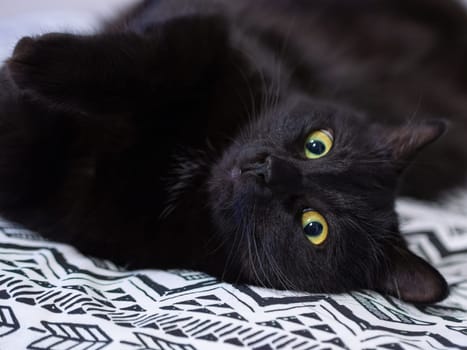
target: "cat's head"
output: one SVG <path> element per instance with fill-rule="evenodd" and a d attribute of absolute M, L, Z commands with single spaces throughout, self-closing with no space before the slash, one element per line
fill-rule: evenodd
<path fill-rule="evenodd" d="M 435 302 L 447 295 L 446 283 L 440 274 L 426 262 L 409 251 L 399 231 L 394 205 L 398 177 L 416 152 L 442 134 L 445 127 L 442 122 L 434 121 L 398 127 L 386 127 L 371 124 L 356 113 L 333 105 L 299 98 L 294 99 L 266 113 L 237 137 L 213 170 L 210 185 L 213 217 L 222 238 L 227 259 L 224 272 L 227 279 L 281 288 L 317 292 L 339 292 L 365 288 L 374 289 L 414 302 Z"/>

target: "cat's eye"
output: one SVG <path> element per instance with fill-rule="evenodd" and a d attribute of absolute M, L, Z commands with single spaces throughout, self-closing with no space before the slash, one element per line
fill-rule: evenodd
<path fill-rule="evenodd" d="M 325 129 L 321 129 L 310 133 L 306 139 L 304 148 L 305 150 L 305 154 L 306 158 L 311 159 L 315 159 L 320 158 L 326 155 L 331 149 L 333 145 L 333 137 L 331 132 Z"/>
<path fill-rule="evenodd" d="M 308 209 L 303 211 L 302 216 L 302 227 L 305 235 L 310 242 L 314 245 L 319 245 L 323 243 L 326 239 L 328 235 L 328 226 L 326 220 L 318 211 Z"/>

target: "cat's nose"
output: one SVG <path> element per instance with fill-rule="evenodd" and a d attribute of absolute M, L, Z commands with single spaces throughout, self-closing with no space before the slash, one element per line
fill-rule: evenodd
<path fill-rule="evenodd" d="M 246 162 L 242 165 L 240 169 L 242 175 L 254 175 L 260 178 L 265 182 L 269 182 L 270 176 L 270 166 L 271 160 L 269 155 L 265 157 L 259 157 Z"/>
<path fill-rule="evenodd" d="M 265 184 L 274 189 L 279 190 L 290 191 L 300 187 L 301 183 L 301 174 L 298 168 L 287 160 L 270 155 L 263 158 L 258 158 L 243 165 L 241 169 L 242 174 L 247 174 L 254 175 L 263 180 Z"/>

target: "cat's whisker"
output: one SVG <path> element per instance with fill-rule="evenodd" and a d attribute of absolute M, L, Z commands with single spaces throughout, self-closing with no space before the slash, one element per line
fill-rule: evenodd
<path fill-rule="evenodd" d="M 288 43 L 290 39 L 290 37 L 295 20 L 295 15 L 291 19 L 286 36 L 284 40 L 278 57 L 276 60 L 277 69 L 277 73 L 273 77 L 278 81 L 271 83 L 271 91 L 273 100 L 271 102 L 272 110 L 271 112 L 275 114 L 277 113 L 277 109 L 280 101 L 280 94 L 282 87 L 289 84 L 284 84 L 282 80 L 282 74 L 283 76 L 282 68 L 285 63 L 283 59 L 285 56 L 288 47 Z M 292 74 L 292 70 L 290 70 L 288 74 L 287 81 L 289 81 Z M 275 89 L 273 88 L 275 84 Z"/>
<path fill-rule="evenodd" d="M 277 277 L 279 283 L 284 290 L 288 290 L 292 289 L 297 290 L 296 285 L 290 281 L 290 279 L 282 271 L 276 262 L 272 257 L 270 253 L 265 255 L 266 256 L 275 276 Z"/>
<path fill-rule="evenodd" d="M 244 236 L 247 244 L 247 252 L 248 262 L 247 266 L 242 265 L 242 272 L 245 268 L 249 274 L 253 274 L 256 280 L 256 284 L 262 287 L 265 287 L 265 285 L 257 270 L 255 261 L 258 259 L 258 255 L 253 255 L 251 239 L 254 234 L 254 230 L 255 228 L 254 223 L 254 219 L 251 223 L 247 221 L 246 216 L 243 216 L 242 225 L 243 226 L 242 231 L 243 231 L 242 236 L 242 240 Z M 255 206 L 253 206 L 252 213 L 255 209 Z"/>
<path fill-rule="evenodd" d="M 273 115 L 273 116 L 277 115 L 280 100 L 281 80 L 281 66 L 280 62 L 275 61 L 276 69 L 276 73 L 272 75 L 272 79 L 269 85 L 265 90 L 267 92 L 268 100 L 265 109 L 269 115 Z"/>
<path fill-rule="evenodd" d="M 290 280 L 282 270 L 277 263 L 274 258 L 274 249 L 269 245 L 263 245 L 263 256 L 265 256 L 272 270 L 272 274 L 276 277 L 279 284 L 285 290 L 292 289 L 296 289 L 297 286 L 293 283 Z M 262 218 L 263 222 L 265 219 L 263 216 Z M 273 284 L 270 285 L 273 286 Z"/>
<path fill-rule="evenodd" d="M 377 229 L 376 225 L 370 225 L 365 222 L 363 229 L 365 233 L 364 236 L 368 242 L 368 249 L 365 250 L 365 254 L 370 254 L 372 257 L 372 261 L 379 262 L 384 262 L 384 253 L 382 244 L 375 238 L 372 232 L 378 232 L 378 237 L 381 241 L 380 233 L 382 228 Z M 349 227 L 354 231 L 362 231 L 362 227 L 358 225 L 354 220 L 348 220 L 346 223 L 347 227 Z M 360 269 L 364 272 L 366 268 L 363 265 Z M 367 281 L 369 285 L 372 281 Z M 364 222 L 363 220 L 360 222 Z"/>
<path fill-rule="evenodd" d="M 268 85 L 265 76 L 264 72 L 255 61 L 256 60 L 252 60 L 253 63 L 253 67 L 259 75 L 261 83 L 261 92 L 262 90 L 261 97 L 261 102 L 260 107 L 262 108 L 259 110 L 263 112 L 268 109 L 266 108 L 268 104 L 268 91 L 267 87 Z M 253 129 L 252 125 L 250 125 L 249 129 Z M 259 112 L 255 111 L 255 113 Z M 254 115 L 257 116 L 256 114 Z"/>
<path fill-rule="evenodd" d="M 261 257 L 264 256 L 264 250 L 260 253 L 257 242 L 256 225 L 255 220 L 254 222 L 254 227 L 253 231 L 251 235 L 253 243 L 253 246 L 255 250 L 255 255 L 259 264 L 262 274 L 266 280 L 267 284 L 266 286 L 268 287 L 272 287 L 273 285 L 265 268 L 264 265 L 263 261 Z M 255 216 L 256 202 L 254 204 L 252 217 L 253 216 Z"/>
<path fill-rule="evenodd" d="M 256 246 L 255 233 L 256 224 L 254 219 L 250 221 L 250 224 L 246 223 L 245 228 L 248 254 L 248 259 L 250 268 L 257 281 L 258 285 L 262 287 L 267 287 L 268 285 L 264 283 L 263 276 L 267 279 L 267 274 L 266 274 L 262 265 L 260 256 Z M 256 203 L 254 203 L 251 212 L 253 217 L 255 217 Z M 258 262 L 260 270 L 259 272 L 256 266 Z M 252 247 L 256 248 L 254 253 Z M 269 283 L 271 281 L 266 281 Z M 261 271 L 262 273 L 260 277 Z"/>
<path fill-rule="evenodd" d="M 221 276 L 221 280 L 224 280 L 231 262 L 234 255 L 234 251 L 239 248 L 236 248 L 236 245 L 238 245 L 238 242 L 241 242 L 243 238 L 244 232 L 242 229 L 240 222 L 235 228 L 234 226 L 233 233 L 232 231 L 234 237 L 228 254 L 226 260 L 225 258 L 225 263 L 223 271 Z M 239 237 L 239 232 L 241 232 L 241 237 Z M 228 239 L 227 237 L 226 240 Z"/>
<path fill-rule="evenodd" d="M 423 93 L 420 93 L 419 96 L 415 109 L 409 118 L 407 122 L 412 124 L 421 107 L 423 98 Z"/>
<path fill-rule="evenodd" d="M 235 241 L 231 246 L 231 248 L 228 254 L 226 260 L 225 258 L 225 263 L 222 275 L 221 276 L 221 280 L 225 281 L 226 276 L 229 272 L 229 268 L 230 268 L 233 261 L 234 253 L 237 249 L 239 247 L 236 247 L 237 243 Z M 236 236 L 235 240 L 237 240 L 238 232 L 240 230 L 237 230 Z M 241 271 L 239 271 L 237 278 L 238 279 L 241 274 Z"/>
<path fill-rule="evenodd" d="M 266 287 L 256 268 L 255 259 L 256 261 L 257 260 L 257 256 L 256 259 L 253 258 L 252 246 L 250 234 L 247 234 L 246 236 L 248 260 L 248 264 L 256 280 L 256 284 L 257 284 L 262 287 Z"/>
<path fill-rule="evenodd" d="M 246 74 L 243 72 L 244 79 L 248 86 L 250 91 L 251 91 L 250 95 L 252 102 L 252 110 L 250 114 L 251 122 L 245 130 L 243 130 L 243 135 L 247 136 L 251 135 L 254 128 L 254 121 L 258 119 L 258 110 L 263 112 L 267 110 L 269 94 L 268 89 L 268 84 L 266 80 L 264 72 L 257 63 L 252 53 L 249 52 L 245 49 L 238 48 L 239 52 L 241 52 L 244 56 L 248 58 L 252 68 L 259 76 L 261 84 L 260 105 L 256 106 L 254 95 L 252 92 L 250 82 L 246 77 Z"/>
<path fill-rule="evenodd" d="M 211 243 L 215 240 L 219 241 L 217 242 L 219 243 L 210 250 L 206 252 L 206 256 L 207 254 L 208 256 L 214 254 L 220 250 L 218 249 L 220 249 L 227 244 L 228 240 L 228 238 L 226 237 L 220 238 L 223 236 L 219 235 L 212 235 L 206 243 L 205 246 L 207 249 Z"/>
<path fill-rule="evenodd" d="M 244 55 L 250 58 L 252 67 L 260 77 L 262 88 L 261 100 L 260 105 L 262 115 L 276 115 L 278 108 L 281 94 L 280 93 L 283 83 L 281 83 L 281 67 L 282 63 L 280 60 L 276 60 L 277 71 L 276 74 L 271 74 L 271 82 L 266 80 L 264 71 L 260 68 L 252 58 L 252 55 L 244 50 L 240 50 Z M 254 134 L 254 123 L 250 123 L 246 129 L 245 129 L 243 134 L 247 137 Z M 256 106 L 253 110 L 253 117 L 255 121 L 257 118 L 257 111 Z"/>
<path fill-rule="evenodd" d="M 251 83 L 242 67 L 238 65 L 234 62 L 232 62 L 232 63 L 235 68 L 240 74 L 240 75 L 246 84 L 248 89 L 248 93 L 250 101 L 251 106 L 248 107 L 248 104 L 244 101 L 242 100 L 243 105 L 247 119 L 250 123 L 255 120 L 256 106 L 256 99 L 253 90 L 251 86 Z"/>

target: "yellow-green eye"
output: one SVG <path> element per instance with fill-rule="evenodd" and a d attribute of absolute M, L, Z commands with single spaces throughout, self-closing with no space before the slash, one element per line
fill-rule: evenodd
<path fill-rule="evenodd" d="M 309 159 L 315 159 L 320 158 L 326 155 L 331 149 L 333 145 L 333 137 L 331 133 L 327 130 L 322 129 L 317 131 L 312 132 L 307 138 L 305 144 L 305 156 Z"/>
<path fill-rule="evenodd" d="M 322 215 L 318 212 L 313 210 L 305 210 L 302 215 L 302 227 L 305 235 L 311 243 L 315 245 L 319 245 L 323 243 L 326 239 L 328 235 L 328 226 L 326 221 Z"/>

